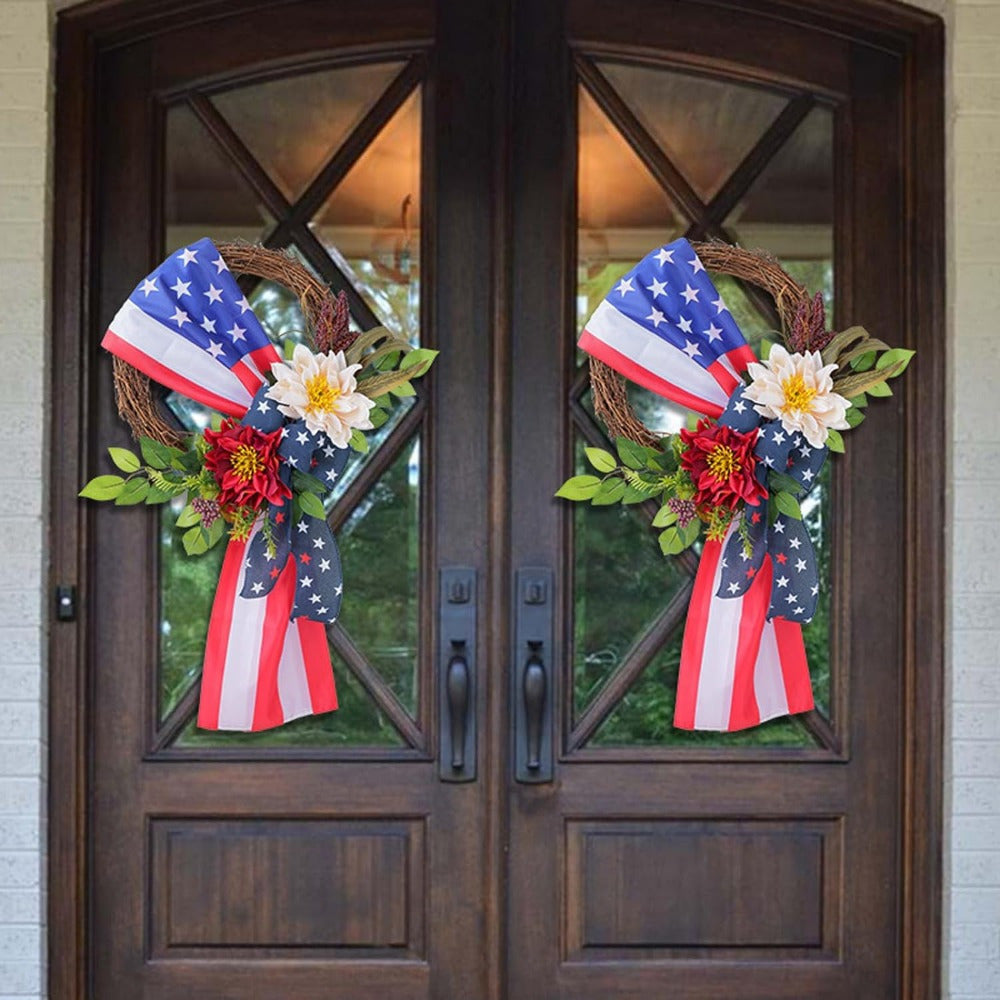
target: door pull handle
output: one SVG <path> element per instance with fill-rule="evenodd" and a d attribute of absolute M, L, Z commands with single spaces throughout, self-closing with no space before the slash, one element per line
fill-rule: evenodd
<path fill-rule="evenodd" d="M 538 641 L 530 641 L 531 654 L 524 668 L 523 686 L 526 726 L 526 754 L 525 765 L 529 771 L 536 772 L 540 767 L 542 723 L 545 708 L 547 680 L 544 666 L 540 654 L 542 643 Z"/>
<path fill-rule="evenodd" d="M 554 709 L 558 681 L 553 669 L 553 573 L 546 567 L 526 567 L 517 571 L 515 590 L 515 640 L 513 666 L 511 673 L 511 705 L 514 724 L 514 776 L 519 783 L 544 783 L 553 781 L 554 763 Z"/>
<path fill-rule="evenodd" d="M 437 679 L 438 731 L 438 772 L 440 780 L 447 782 L 468 782 L 476 779 L 477 734 L 476 729 L 476 634 L 477 582 L 475 569 L 462 567 L 443 567 L 440 571 Z"/>
<path fill-rule="evenodd" d="M 445 679 L 450 726 L 450 744 L 451 766 L 453 770 L 460 771 L 465 768 L 465 751 L 466 729 L 469 704 L 469 670 L 465 652 L 465 640 L 452 640 L 453 654 L 448 665 Z"/>

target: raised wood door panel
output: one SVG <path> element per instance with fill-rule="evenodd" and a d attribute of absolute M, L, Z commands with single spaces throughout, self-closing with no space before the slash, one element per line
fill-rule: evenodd
<path fill-rule="evenodd" d="M 485 922 L 453 934 L 455 912 L 485 910 L 484 794 L 481 782 L 443 783 L 438 778 L 435 713 L 437 568 L 441 565 L 471 565 L 485 578 L 486 414 L 473 403 L 488 386 L 488 343 L 460 333 L 489 322 L 488 298 L 437 278 L 489 266 L 490 237 L 489 92 L 456 88 L 454 81 L 490 57 L 474 47 L 438 51 L 435 29 L 453 38 L 457 29 L 423 2 L 386 4 L 369 20 L 320 2 L 259 6 L 177 26 L 110 49 L 101 56 L 94 291 L 87 353 L 92 362 L 89 462 L 96 468 L 106 443 L 127 441 L 114 409 L 110 362 L 97 348 L 104 326 L 140 276 L 191 234 L 258 239 L 290 249 L 336 288 L 346 289 L 357 324 L 398 323 L 402 333 L 443 350 L 441 365 L 412 401 L 404 400 L 367 458 L 356 461 L 330 512 L 346 563 L 354 559 L 355 617 L 329 629 L 342 711 L 263 734 L 200 733 L 194 726 L 200 636 L 212 587 L 173 552 L 157 512 L 88 509 L 89 571 L 85 592 L 93 687 L 88 832 L 92 846 L 90 974 L 94 997 L 358 997 L 475 996 L 486 988 Z M 273 332 L 295 337 L 296 311 L 275 286 L 259 282 L 244 289 Z M 196 426 L 201 414 L 176 399 L 164 400 L 184 424 Z M 397 549 L 395 575 L 375 557 L 380 546 Z M 440 419 L 443 387 L 462 384 L 466 393 L 447 392 L 447 419 Z M 442 472 L 458 465 L 467 473 L 458 481 Z M 362 537 L 373 520 L 384 537 Z"/>
<path fill-rule="evenodd" d="M 605 5 L 574 1 L 561 6 L 516 5 L 512 191 L 513 280 L 512 337 L 513 393 L 511 548 L 514 565 L 549 565 L 556 571 L 557 624 L 551 657 L 557 755 L 552 783 L 513 785 L 510 824 L 510 995 L 557 997 L 883 997 L 899 990 L 903 728 L 907 636 L 917 627 L 907 604 L 905 528 L 910 511 L 904 449 L 917 419 L 912 395 L 877 409 L 877 425 L 852 434 L 850 457 L 835 464 L 826 495 L 837 514 L 818 543 L 830 550 L 829 635 L 811 643 L 812 658 L 830 667 L 813 675 L 821 708 L 799 721 L 776 723 L 750 734 L 678 734 L 669 729 L 672 647 L 679 644 L 692 566 L 642 556 L 656 538 L 638 527 L 587 526 L 586 514 L 550 499 L 560 474 L 538 479 L 539 467 L 572 474 L 579 443 L 602 440 L 588 403 L 585 365 L 572 344 L 591 303 L 581 293 L 582 256 L 600 243 L 583 220 L 604 210 L 607 242 L 631 246 L 610 205 L 648 238 L 644 246 L 606 258 L 625 268 L 658 243 L 766 231 L 780 241 L 782 220 L 801 230 L 781 255 L 795 263 L 797 241 L 812 240 L 803 258 L 827 258 L 836 326 L 862 322 L 894 343 L 910 344 L 901 261 L 883 248 L 905 246 L 903 169 L 900 154 L 903 80 L 898 59 L 872 46 L 751 11 L 696 4 L 629 3 L 611 15 Z M 686 142 L 708 102 L 736 149 L 699 160 Z M 603 599 L 613 641 L 604 644 L 611 666 L 582 662 L 577 648 L 591 637 L 579 619 Z M 663 587 L 621 648 L 623 628 L 657 572 Z M 766 330 L 769 307 L 749 290 L 726 285 L 746 318 L 759 314 Z M 616 584 L 579 595 L 587 554 Z M 603 191 L 594 135 L 615 153 Z M 656 94 L 684 98 L 655 117 Z M 626 541 L 641 569 L 622 569 Z M 636 720 L 633 697 L 657 718 Z M 636 190 L 646 218 L 623 197 Z"/>

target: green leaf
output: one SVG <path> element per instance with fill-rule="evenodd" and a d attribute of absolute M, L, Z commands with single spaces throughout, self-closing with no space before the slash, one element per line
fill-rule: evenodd
<path fill-rule="evenodd" d="M 825 443 L 827 448 L 832 452 L 839 453 L 845 453 L 845 448 L 842 437 L 839 432 L 833 429 L 828 429 L 828 436 Z"/>
<path fill-rule="evenodd" d="M 698 422 L 701 418 L 699 415 L 691 411 L 688 411 L 685 421 L 686 427 L 689 431 L 696 431 Z"/>
<path fill-rule="evenodd" d="M 401 398 L 416 396 L 416 392 L 410 381 L 405 381 L 400 384 L 393 387 L 389 390 L 391 394 Z"/>
<path fill-rule="evenodd" d="M 899 348 L 894 348 L 884 352 L 879 358 L 875 366 L 877 370 L 883 370 L 893 366 L 898 366 L 898 370 L 895 371 L 891 377 L 898 377 L 906 368 L 916 352 L 912 350 Z"/>
<path fill-rule="evenodd" d="M 624 437 L 619 437 L 616 441 L 616 448 L 621 462 L 627 467 L 634 470 L 642 470 L 646 467 L 647 453 L 646 448 Z"/>
<path fill-rule="evenodd" d="M 201 525 L 201 516 L 193 507 L 189 502 L 182 510 L 175 522 L 175 527 L 181 529 Z"/>
<path fill-rule="evenodd" d="M 894 395 L 891 389 L 885 381 L 881 381 L 869 387 L 867 391 L 868 395 L 875 397 L 888 397 Z"/>
<path fill-rule="evenodd" d="M 365 454 L 369 449 L 368 440 L 360 429 L 353 429 L 349 443 L 351 448 L 360 453 Z"/>
<path fill-rule="evenodd" d="M 659 544 L 662 552 L 666 555 L 676 555 L 688 548 L 697 538 L 700 532 L 700 522 L 694 518 L 684 529 L 680 529 L 676 526 L 667 527 L 658 537 Z"/>
<path fill-rule="evenodd" d="M 326 515 L 325 509 L 323 504 L 319 497 L 314 493 L 310 492 L 302 492 L 298 498 L 301 509 L 306 514 L 319 519 L 325 519 Z"/>
<path fill-rule="evenodd" d="M 438 351 L 425 348 L 417 348 L 404 355 L 399 365 L 399 370 L 404 371 L 414 370 L 410 378 L 423 376 L 429 369 L 438 355 Z"/>
<path fill-rule="evenodd" d="M 803 491 L 802 485 L 795 479 L 787 474 L 774 471 L 771 471 L 768 476 L 768 486 L 777 491 L 782 491 L 790 493 L 794 496 Z"/>
<path fill-rule="evenodd" d="M 627 485 L 624 480 L 615 478 L 613 479 L 607 479 L 602 482 L 591 501 L 594 506 L 607 505 L 612 505 L 618 503 L 623 497 L 625 493 Z"/>
<path fill-rule="evenodd" d="M 679 516 L 664 503 L 657 512 L 652 522 L 652 526 L 656 528 L 665 528 L 675 523 Z"/>
<path fill-rule="evenodd" d="M 223 419 L 222 415 L 216 412 L 212 412 L 210 419 L 210 427 L 213 431 L 217 431 L 221 430 Z M 288 343 L 292 343 L 292 347 L 294 350 L 294 343 L 290 342 Z"/>
<path fill-rule="evenodd" d="M 638 489 L 630 484 L 628 484 L 620 502 L 624 505 L 630 505 L 644 502 L 650 499 L 650 494 Z"/>
<path fill-rule="evenodd" d="M 226 533 L 226 523 L 224 519 L 219 516 L 207 530 L 207 544 L 206 548 L 211 548 L 219 542 L 223 538 Z"/>
<path fill-rule="evenodd" d="M 202 460 L 196 452 L 192 451 L 188 451 L 174 455 L 171 461 L 171 466 L 181 471 L 196 475 L 202 467 Z"/>
<path fill-rule="evenodd" d="M 554 496 L 576 501 L 590 500 L 596 493 L 601 484 L 601 479 L 592 475 L 580 475 L 569 478 L 560 488 Z"/>
<path fill-rule="evenodd" d="M 145 463 L 155 469 L 162 470 L 169 467 L 173 458 L 184 454 L 177 449 L 172 449 L 151 438 L 143 436 L 140 440 L 140 449 Z"/>
<path fill-rule="evenodd" d="M 374 429 L 376 429 L 384 425 L 388 419 L 389 415 L 387 411 L 379 407 L 374 407 L 369 413 L 369 418 Z"/>
<path fill-rule="evenodd" d="M 795 497 L 790 493 L 782 491 L 775 494 L 774 501 L 778 511 L 788 517 L 798 520 L 802 520 L 802 513 L 798 502 Z"/>
<path fill-rule="evenodd" d="M 867 407 L 868 403 L 868 399 L 864 392 L 849 399 L 850 404 L 853 408 L 860 409 Z"/>
<path fill-rule="evenodd" d="M 115 499 L 115 505 L 121 506 L 138 504 L 143 502 L 149 491 L 149 481 L 144 478 L 136 478 L 127 480 L 123 488 Z"/>
<path fill-rule="evenodd" d="M 608 451 L 594 447 L 586 447 L 585 452 L 586 456 L 592 466 L 598 471 L 604 473 L 612 472 L 616 469 L 618 464 L 615 458 Z"/>
<path fill-rule="evenodd" d="M 161 490 L 151 484 L 145 499 L 145 505 L 153 505 L 163 503 L 172 499 L 174 494 Z"/>
<path fill-rule="evenodd" d="M 851 407 L 846 411 L 845 418 L 852 429 L 865 420 L 865 414 L 862 410 Z"/>
<path fill-rule="evenodd" d="M 685 542 L 686 547 L 694 543 L 701 533 L 701 521 L 694 517 L 685 528 L 681 529 L 682 538 Z"/>
<path fill-rule="evenodd" d="M 318 478 L 308 473 L 302 472 L 301 470 L 293 469 L 291 479 L 292 488 L 297 492 L 306 491 L 323 495 L 328 491 L 328 485 Z"/>
<path fill-rule="evenodd" d="M 759 355 L 761 360 L 767 360 L 774 343 L 767 339 L 761 339 L 759 347 Z"/>
<path fill-rule="evenodd" d="M 874 366 L 876 359 L 876 351 L 869 351 L 855 358 L 851 363 L 853 369 L 860 372 L 869 370 Z"/>
<path fill-rule="evenodd" d="M 141 464 L 139 458 L 133 453 L 126 449 L 118 447 L 109 447 L 108 452 L 114 465 L 121 470 L 127 473 L 137 472 Z"/>
<path fill-rule="evenodd" d="M 208 547 L 208 535 L 199 525 L 188 529 L 182 536 L 182 541 L 185 552 L 189 555 L 200 555 L 207 551 Z"/>
<path fill-rule="evenodd" d="M 125 481 L 122 477 L 113 475 L 103 475 L 91 479 L 77 495 L 81 497 L 100 501 L 113 500 L 118 496 L 124 487 Z"/>

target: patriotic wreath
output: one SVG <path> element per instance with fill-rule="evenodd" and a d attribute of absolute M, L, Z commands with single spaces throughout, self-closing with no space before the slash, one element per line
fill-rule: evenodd
<path fill-rule="evenodd" d="M 117 408 L 138 443 L 139 454 L 121 446 L 107 449 L 120 474 L 97 475 L 80 492 L 81 497 L 124 505 L 172 503 L 180 507 L 175 523 L 187 555 L 201 555 L 229 536 L 207 635 L 198 724 L 203 729 L 258 730 L 338 707 L 324 626 L 337 621 L 343 592 L 341 568 L 324 501 L 346 465 L 351 450 L 367 451 L 365 432 L 386 423 L 394 396 L 413 395 L 412 380 L 426 374 L 438 352 L 413 347 L 381 326 L 363 333 L 351 329 L 346 295 L 335 297 L 295 257 L 258 246 L 202 239 L 174 253 L 140 283 L 113 319 L 101 345 L 113 354 Z M 232 272 L 279 281 L 298 295 L 307 325 L 302 343 L 286 341 L 281 355 L 261 324 Z M 150 379 L 216 412 L 209 428 L 187 435 L 163 417 Z"/>
<path fill-rule="evenodd" d="M 674 722 L 675 728 L 736 731 L 782 715 L 812 710 L 813 698 L 801 628 L 815 613 L 821 581 L 799 502 L 812 491 L 829 452 L 844 452 L 843 432 L 862 423 L 869 398 L 893 395 L 887 381 L 902 374 L 915 352 L 891 347 L 857 325 L 838 333 L 827 330 L 822 295 L 811 296 L 770 255 L 720 243 L 693 244 L 681 239 L 653 251 L 622 277 L 589 318 L 578 344 L 589 355 L 594 406 L 615 444 L 615 452 L 591 446 L 585 453 L 596 474 L 572 476 L 555 495 L 595 505 L 657 503 L 653 523 L 664 555 L 675 555 L 702 541 L 701 559 L 694 584 L 682 648 Z M 781 320 L 780 342 L 764 343 L 757 358 L 705 269 L 740 277 L 771 295 Z M 627 397 L 626 378 L 695 412 L 678 434 L 658 434 L 639 421 Z"/>

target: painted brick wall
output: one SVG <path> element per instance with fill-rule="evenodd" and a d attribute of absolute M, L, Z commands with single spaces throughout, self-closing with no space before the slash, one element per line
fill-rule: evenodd
<path fill-rule="evenodd" d="M 951 295 L 953 325 L 953 513 L 950 837 L 949 963 L 946 975 L 952 1000 L 1000 999 L 1000 614 L 1000 583 L 994 571 L 1000 554 L 995 497 L 1000 485 L 1000 426 L 995 409 L 1000 392 L 1000 354 L 996 349 L 1000 312 L 1000 3 L 959 2 L 953 9 L 951 126 L 952 130 L 952 248 Z"/>
<path fill-rule="evenodd" d="M 1000 486 L 1000 424 L 992 410 L 1000 393 L 1000 320 L 1000 2 L 918 0 L 918 5 L 942 14 L 949 22 L 949 208 L 951 329 L 954 391 L 952 418 L 953 466 L 952 668 L 950 677 L 946 924 L 946 991 L 951 1000 L 1000 1000 L 1000 614 L 999 542 L 993 497 Z M 49 118 L 50 17 L 47 0 L 0 0 L 0 302 L 0 351 L 21 363 L 0 368 L 0 425 L 9 428 L 7 461 L 0 465 L 0 491 L 17 499 L 15 512 L 0 515 L 0 544 L 6 571 L 0 579 L 0 1000 L 44 996 L 44 635 L 42 616 L 45 391 Z"/>
<path fill-rule="evenodd" d="M 17 364 L 0 365 L 0 426 L 5 427 L 5 459 L 0 465 L 0 491 L 9 501 L 0 517 L 0 545 L 5 571 L 0 577 L 0 997 L 41 997 L 44 983 L 44 785 L 45 761 L 43 651 L 41 580 L 43 575 L 44 413 L 47 314 L 45 300 L 48 283 L 46 264 L 47 169 L 49 136 L 49 14 L 44 0 L 0 1 L 0 303 L 0 356 L 19 359 Z"/>

